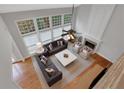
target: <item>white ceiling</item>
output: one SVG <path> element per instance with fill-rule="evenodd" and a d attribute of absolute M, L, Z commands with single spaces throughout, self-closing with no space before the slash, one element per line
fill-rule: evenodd
<path fill-rule="evenodd" d="M 61 8 L 72 7 L 72 4 L 0 4 L 0 13 L 4 13 L 13 12 L 25 11 L 32 10 L 44 9 L 57 8 Z M 79 6 L 80 5 L 75 5 L 75 7 Z"/>

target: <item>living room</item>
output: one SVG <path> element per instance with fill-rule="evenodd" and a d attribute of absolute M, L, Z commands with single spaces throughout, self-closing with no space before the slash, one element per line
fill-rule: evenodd
<path fill-rule="evenodd" d="M 23 88 L 27 89 L 31 88 L 50 89 L 78 89 L 97 88 L 101 88 L 105 87 L 99 84 L 99 79 L 96 80 L 97 76 L 104 72 L 103 71 L 107 74 L 114 64 L 117 64 L 117 62 L 122 55 L 124 51 L 124 45 L 122 42 L 124 41 L 123 25 L 123 19 L 124 5 L 108 4 L 110 5 L 104 4 L 99 5 L 93 4 L 55 4 L 51 5 L 47 4 L 35 5 L 0 5 L 3 9 L 0 13 L 0 22 L 2 26 L 1 31 L 6 30 L 5 37 L 7 34 L 8 40 L 8 44 L 11 40 L 11 45 L 7 44 L 5 48 L 10 46 L 12 47 L 5 51 L 10 52 L 9 58 L 14 62 L 11 62 L 12 66 L 12 77 L 13 81 L 17 86 L 19 88 Z M 120 87 L 119 82 L 115 88 L 123 88 L 123 84 Z M 100 82 L 104 81 L 103 78 Z M 3 36 L 0 37 L 4 37 L 4 33 Z"/>

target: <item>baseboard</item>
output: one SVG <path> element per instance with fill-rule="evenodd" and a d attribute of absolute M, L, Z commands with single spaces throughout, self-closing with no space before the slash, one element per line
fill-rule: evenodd
<path fill-rule="evenodd" d="M 24 61 L 27 60 L 31 58 L 31 56 L 30 56 L 28 57 L 27 57 L 23 59 L 12 63 L 13 64 L 22 62 L 26 62 Z"/>
<path fill-rule="evenodd" d="M 98 52 L 97 53 L 97 54 L 104 58 L 112 63 L 114 63 L 112 60 L 106 57 L 102 54 Z"/>

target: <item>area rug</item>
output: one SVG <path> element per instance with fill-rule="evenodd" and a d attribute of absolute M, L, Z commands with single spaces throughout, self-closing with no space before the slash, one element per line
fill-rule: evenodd
<path fill-rule="evenodd" d="M 41 72 L 39 68 L 38 70 L 38 67 L 35 67 L 37 71 L 43 86 L 43 88 L 47 88 L 58 89 L 64 88 L 62 87 L 64 86 L 75 79 L 76 77 L 80 75 L 80 73 L 81 73 L 85 70 L 90 66 L 93 64 L 93 60 L 89 59 L 90 60 L 86 60 L 81 57 L 80 56 L 80 55 L 73 51 L 73 49 L 71 46 L 67 49 L 74 54 L 76 57 L 77 55 L 77 59 L 73 62 L 67 66 L 65 67 L 59 62 L 55 56 L 56 55 L 52 55 L 50 58 L 52 61 L 56 66 L 63 74 L 63 76 L 62 80 L 59 81 L 50 87 L 46 84 L 44 77 L 43 77 Z M 34 62 L 32 63 L 37 63 L 38 62 Z M 37 64 L 33 64 L 35 65 Z"/>
<path fill-rule="evenodd" d="M 53 62 L 60 71 L 62 71 L 63 75 L 63 79 L 59 82 L 53 85 L 51 88 L 61 88 L 66 85 L 66 84 L 70 82 L 79 75 L 81 74 L 79 73 L 81 73 L 90 66 L 91 66 L 93 62 L 92 62 L 89 60 L 85 60 L 78 55 L 80 54 L 78 54 L 75 52 L 74 52 L 72 48 L 68 48 L 68 51 L 69 49 L 71 53 L 72 52 L 76 57 L 77 55 L 77 59 L 73 62 L 68 65 L 69 66 L 64 67 L 57 59 L 54 55 L 52 56 L 51 57 L 52 62 Z"/>

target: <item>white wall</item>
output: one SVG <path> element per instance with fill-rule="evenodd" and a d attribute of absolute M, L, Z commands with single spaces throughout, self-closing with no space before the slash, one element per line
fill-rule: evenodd
<path fill-rule="evenodd" d="M 92 37 L 96 39 L 97 40 L 101 40 L 101 38 L 105 30 L 107 23 L 108 23 L 112 13 L 115 5 L 106 5 L 102 4 L 104 5 L 92 5 L 92 7 L 89 19 L 88 26 L 89 24 L 88 28 L 88 32 L 85 34 L 87 34 Z"/>
<path fill-rule="evenodd" d="M 12 73 L 11 64 L 11 58 L 10 60 L 12 50 L 11 43 L 11 39 L 10 34 L 9 34 L 5 24 L 4 23 L 0 15 L 0 88 L 17 88 L 13 82 L 12 83 L 11 76 L 11 71 Z"/>
<path fill-rule="evenodd" d="M 92 6 L 93 5 L 80 5 L 77 9 L 77 13 L 76 17 L 77 15 L 76 20 L 75 27 L 76 31 L 84 34 L 85 33 L 88 31 L 88 23 L 91 10 Z"/>
<path fill-rule="evenodd" d="M 59 8 L 68 8 L 73 6 L 73 4 L 1 4 L 0 7 L 0 13 L 4 13 L 13 12 L 28 11 L 35 10 L 46 9 Z M 75 4 L 75 6 L 78 6 L 80 4 Z"/>
<path fill-rule="evenodd" d="M 97 50 L 95 51 L 99 54 L 112 62 L 115 62 L 120 55 L 124 52 L 124 43 L 121 42 L 124 42 L 124 33 L 123 29 L 124 25 L 123 19 L 124 21 L 124 5 L 119 5 L 118 4 L 116 8 L 115 6 L 117 5 L 82 5 L 78 8 L 76 22 L 76 29 L 78 32 L 82 32 L 83 37 L 87 37 L 94 41 L 98 43 L 98 41 L 100 45 L 99 45 Z M 114 10 L 115 8 L 115 12 Z M 112 20 L 111 18 L 112 16 Z"/>
<path fill-rule="evenodd" d="M 115 5 L 82 5 L 80 6 L 79 6 L 77 10 L 76 25 L 76 31 L 80 32 L 84 35 L 87 35 L 94 38 L 95 39 L 99 41 L 101 41 L 101 38 L 103 34 L 107 24 L 110 18 Z"/>
<path fill-rule="evenodd" d="M 124 54 L 124 5 L 116 5 L 116 8 L 115 8 L 111 19 L 110 22 L 109 22 L 104 34 L 102 40 L 103 42 L 99 48 L 98 53 L 102 55 L 114 63 L 119 57 L 123 52 Z"/>
<path fill-rule="evenodd" d="M 16 61 L 24 60 L 24 59 L 21 53 L 13 39 L 12 37 L 12 58 L 15 60 L 12 62 L 18 62 Z"/>

